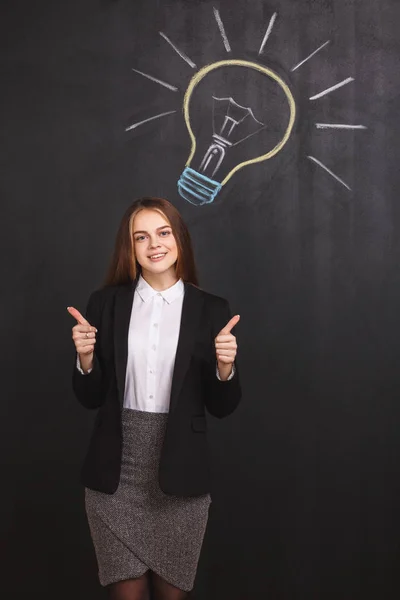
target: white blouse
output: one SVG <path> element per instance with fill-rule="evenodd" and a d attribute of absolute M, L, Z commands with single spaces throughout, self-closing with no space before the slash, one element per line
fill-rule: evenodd
<path fill-rule="evenodd" d="M 128 334 L 128 352 L 123 407 L 148 412 L 168 413 L 169 409 L 172 380 L 179 334 L 184 294 L 185 290 L 183 281 L 179 279 L 172 287 L 160 292 L 154 289 L 140 276 L 134 294 Z M 83 375 L 84 373 L 81 368 L 78 354 L 77 367 Z M 234 376 L 234 367 L 233 367 L 228 380 Z M 216 376 L 220 379 L 217 367 Z"/>
<path fill-rule="evenodd" d="M 173 372 L 177 347 L 184 294 L 184 283 L 179 279 L 174 285 L 166 290 L 159 292 L 155 290 L 140 276 L 134 295 L 128 337 L 128 354 L 125 385 L 124 407 L 149 412 L 158 412 L 165 413 L 169 411 L 169 406 Z"/>

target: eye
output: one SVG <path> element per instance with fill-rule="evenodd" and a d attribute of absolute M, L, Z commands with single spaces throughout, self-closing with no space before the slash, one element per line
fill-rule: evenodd
<path fill-rule="evenodd" d="M 135 239 L 135 241 L 139 242 L 144 240 L 145 238 L 145 236 L 141 235 L 142 236 L 137 236 Z"/>
<path fill-rule="evenodd" d="M 171 234 L 171 231 L 167 230 L 165 230 L 161 232 L 161 234 L 164 238 L 165 237 Z"/>

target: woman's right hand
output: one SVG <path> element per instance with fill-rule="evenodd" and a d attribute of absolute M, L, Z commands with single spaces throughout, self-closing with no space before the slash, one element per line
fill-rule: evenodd
<path fill-rule="evenodd" d="M 94 349 L 96 342 L 96 337 L 97 329 L 91 325 L 81 314 L 75 307 L 66 307 L 71 316 L 76 319 L 77 323 L 72 329 L 72 338 L 74 342 L 76 350 L 79 355 L 82 368 L 85 372 L 93 367 L 93 361 Z"/>

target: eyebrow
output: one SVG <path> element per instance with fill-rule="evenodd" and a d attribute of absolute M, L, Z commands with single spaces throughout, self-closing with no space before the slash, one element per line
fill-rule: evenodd
<path fill-rule="evenodd" d="M 157 228 L 157 231 L 167 228 L 171 228 L 171 226 L 170 225 L 166 225 Z M 135 235 L 139 233 L 149 233 L 146 231 L 142 230 L 138 230 L 133 233 L 133 235 Z"/>

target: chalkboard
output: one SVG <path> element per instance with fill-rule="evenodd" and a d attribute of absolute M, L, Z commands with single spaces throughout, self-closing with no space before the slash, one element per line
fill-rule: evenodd
<path fill-rule="evenodd" d="M 203 289 L 228 298 L 234 312 L 242 316 L 237 332 L 244 399 L 238 410 L 225 421 L 210 420 L 210 451 L 213 458 L 213 501 L 193 598 L 212 600 L 263 598 L 322 600 L 398 598 L 400 411 L 398 396 L 400 387 L 399 163 L 399 6 L 397 0 L 278 0 L 204 1 L 110 0 L 57 2 L 4 2 L 1 15 L 2 247 L 2 424 L 3 490 L 1 498 L 5 598 L 23 598 L 36 593 L 42 598 L 101 597 L 94 554 L 85 517 L 78 472 L 94 418 L 77 405 L 70 385 L 73 355 L 68 305 L 84 310 L 90 292 L 102 285 L 119 221 L 132 200 L 143 195 L 165 196 L 181 211 L 191 231 Z"/>

